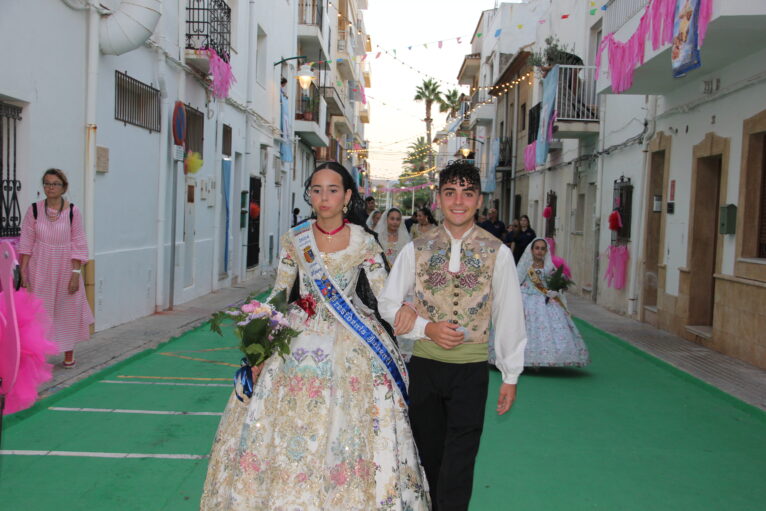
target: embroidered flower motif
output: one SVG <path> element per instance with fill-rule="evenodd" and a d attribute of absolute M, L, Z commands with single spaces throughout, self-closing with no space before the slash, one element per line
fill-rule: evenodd
<path fill-rule="evenodd" d="M 473 273 L 466 273 L 460 276 L 459 281 L 460 285 L 465 288 L 472 289 L 478 285 L 479 279 L 477 275 Z"/>
<path fill-rule="evenodd" d="M 349 381 L 351 389 L 354 392 L 359 392 L 359 391 L 361 387 L 360 383 L 360 379 L 356 376 L 352 376 Z"/>
<path fill-rule="evenodd" d="M 253 472 L 257 473 L 261 471 L 262 467 L 261 463 L 257 455 L 253 453 L 249 452 L 244 452 L 240 457 L 239 464 L 241 469 L 246 472 Z"/>
<path fill-rule="evenodd" d="M 477 269 L 481 267 L 481 260 L 477 258 L 471 258 L 473 257 L 469 258 L 465 258 L 465 264 L 470 267 L 475 268 Z"/>
<path fill-rule="evenodd" d="M 316 348 L 315 350 L 311 351 L 311 355 L 314 361 L 318 364 L 322 362 L 327 359 L 329 355 L 325 353 L 322 349 L 323 348 Z"/>
<path fill-rule="evenodd" d="M 376 463 L 359 458 L 356 461 L 354 468 L 354 475 L 358 478 L 364 480 L 369 479 L 376 469 Z"/>
<path fill-rule="evenodd" d="M 330 477 L 332 482 L 337 486 L 341 486 L 345 485 L 348 480 L 348 469 L 345 462 L 343 462 L 338 464 L 331 468 L 330 473 Z"/>
<path fill-rule="evenodd" d="M 438 253 L 434 254 L 433 254 L 429 260 L 429 266 L 433 267 L 437 267 L 441 266 L 447 262 L 446 258 L 442 254 Z"/>
<path fill-rule="evenodd" d="M 301 436 L 293 435 L 287 442 L 286 451 L 288 455 L 291 459 L 295 461 L 299 461 L 305 456 L 307 449 L 307 443 L 305 438 Z"/>
<path fill-rule="evenodd" d="M 315 377 L 308 382 L 307 388 L 307 392 L 310 399 L 315 399 L 321 395 L 323 388 L 322 382 L 319 378 Z"/>
<path fill-rule="evenodd" d="M 292 354 L 293 358 L 299 363 L 300 363 L 305 359 L 309 352 L 303 348 L 299 348 L 295 350 L 294 350 Z"/>
<path fill-rule="evenodd" d="M 308 479 L 308 475 L 302 472 L 295 475 L 294 480 L 295 484 L 300 484 L 305 483 Z"/>
<path fill-rule="evenodd" d="M 303 388 L 303 377 L 295 375 L 297 376 L 291 376 L 288 388 L 289 392 L 293 394 L 296 394 L 301 392 Z"/>
<path fill-rule="evenodd" d="M 434 272 L 430 273 L 426 282 L 426 285 L 431 287 L 438 288 L 443 286 L 447 284 L 447 277 L 444 273 L 440 272 Z"/>

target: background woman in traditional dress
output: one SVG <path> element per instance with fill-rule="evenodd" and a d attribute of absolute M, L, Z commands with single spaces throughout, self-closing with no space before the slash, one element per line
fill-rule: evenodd
<path fill-rule="evenodd" d="M 366 224 L 370 229 L 370 230 L 375 231 L 376 227 L 383 213 L 379 210 L 375 210 L 371 213 L 370 213 L 367 219 Z"/>
<path fill-rule="evenodd" d="M 201 510 L 375 510 L 424 511 L 429 509 L 428 491 L 407 417 L 407 407 L 400 390 L 377 355 L 331 311 L 300 261 L 320 261 L 348 300 L 352 298 L 361 319 L 374 331 L 400 367 L 404 367 L 395 345 L 377 318 L 375 295 L 382 290 L 387 274 L 380 247 L 373 234 L 365 229 L 364 205 L 347 170 L 336 163 L 325 163 L 313 173 L 306 187 L 306 197 L 317 217 L 307 224 L 319 254 L 298 249 L 290 231 L 281 238 L 281 258 L 273 293 L 294 289 L 291 295 L 312 296 L 318 305 L 312 318 L 296 306 L 289 317 L 292 326 L 302 333 L 291 341 L 291 352 L 284 360 L 276 355 L 265 362 L 249 403 L 243 405 L 232 395 L 220 424 L 213 449 L 201 505 Z"/>
<path fill-rule="evenodd" d="M 588 350 L 567 309 L 563 296 L 547 288 L 547 279 L 555 270 L 546 240 L 537 237 L 529 244 L 517 266 L 518 278 L 520 283 L 524 308 L 527 334 L 527 342 L 524 358 L 524 367 L 582 367 L 590 362 Z"/>
<path fill-rule="evenodd" d="M 63 366 L 71 369 L 75 364 L 74 348 L 76 343 L 88 340 L 90 335 L 89 326 L 94 322 L 92 313 L 86 298 L 81 276 L 82 267 L 88 260 L 88 248 L 80 210 L 62 197 L 68 189 L 68 182 L 65 173 L 58 169 L 47 169 L 43 175 L 42 182 L 46 198 L 29 207 L 23 220 L 19 245 L 22 285 L 42 300 L 51 321 L 52 328 L 51 337 L 65 354 Z"/>
<path fill-rule="evenodd" d="M 429 208 L 424 207 L 417 210 L 415 216 L 416 223 L 412 225 L 410 233 L 413 240 L 422 234 L 429 231 L 438 225 Z"/>
<path fill-rule="evenodd" d="M 378 234 L 378 238 L 389 265 L 393 265 L 397 255 L 405 245 L 411 241 L 410 236 L 402 220 L 402 215 L 400 210 L 396 208 L 390 208 L 384 212 L 375 230 Z"/>

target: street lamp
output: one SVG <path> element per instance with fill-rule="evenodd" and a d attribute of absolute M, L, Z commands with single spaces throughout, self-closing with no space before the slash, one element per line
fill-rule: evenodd
<path fill-rule="evenodd" d="M 315 78 L 314 72 L 308 64 L 303 64 L 298 71 L 297 76 L 298 81 L 300 86 L 304 91 L 309 89 L 311 84 Z"/>
<path fill-rule="evenodd" d="M 466 144 L 464 143 L 462 147 L 459 150 L 461 154 L 462 154 L 464 159 L 468 159 L 467 158 L 471 152 L 471 151 L 470 147 Z"/>

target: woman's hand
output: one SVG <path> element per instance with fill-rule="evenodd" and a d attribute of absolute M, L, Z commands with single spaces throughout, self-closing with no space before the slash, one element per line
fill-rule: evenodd
<path fill-rule="evenodd" d="M 257 366 L 251 367 L 251 373 L 253 384 L 254 387 L 263 369 L 265 362 L 264 362 Z"/>
<path fill-rule="evenodd" d="M 561 295 L 556 291 L 548 291 L 547 296 L 552 299 L 554 299 Z"/>
<path fill-rule="evenodd" d="M 79 288 L 80 282 L 80 274 L 78 273 L 74 273 L 74 271 L 71 275 L 70 281 L 68 287 L 69 294 L 73 294 L 77 292 Z"/>
<path fill-rule="evenodd" d="M 28 277 L 26 276 L 24 271 L 22 271 L 20 277 L 20 283 L 21 287 L 26 288 L 28 292 L 32 292 L 31 285 L 30 285 Z"/>
<path fill-rule="evenodd" d="M 394 326 L 395 335 L 402 335 L 411 331 L 414 326 L 417 316 L 417 314 L 413 308 L 408 305 L 403 305 L 397 312 L 395 317 Z"/>

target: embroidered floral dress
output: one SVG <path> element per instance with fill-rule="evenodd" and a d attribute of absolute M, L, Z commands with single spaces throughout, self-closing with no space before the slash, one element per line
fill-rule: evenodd
<path fill-rule="evenodd" d="M 546 304 L 544 270 L 530 267 L 520 284 L 524 308 L 527 336 L 527 343 L 524 356 L 524 367 L 585 367 L 590 362 L 588 349 L 560 298 L 550 298 Z"/>
<path fill-rule="evenodd" d="M 241 404 L 234 395 L 230 399 L 216 435 L 201 504 L 201 510 L 260 510 L 287 511 L 336 510 L 340 511 L 403 510 L 430 510 L 427 487 L 408 421 L 407 407 L 385 368 L 376 356 L 331 314 L 301 269 L 300 295 L 315 294 L 317 314 L 307 321 L 305 314 L 297 312 L 290 316 L 291 325 L 303 332 L 291 342 L 291 354 L 284 361 L 276 355 L 266 362 L 248 404 Z M 371 313 L 355 296 L 354 290 L 361 271 L 365 272 L 374 294 L 379 295 L 387 277 L 377 242 L 359 226 L 349 225 L 351 232 L 349 247 L 341 251 L 320 256 L 336 283 L 379 336 L 387 335 Z M 273 293 L 291 288 L 299 269 L 298 254 L 289 233 L 282 237 L 281 260 Z"/>

